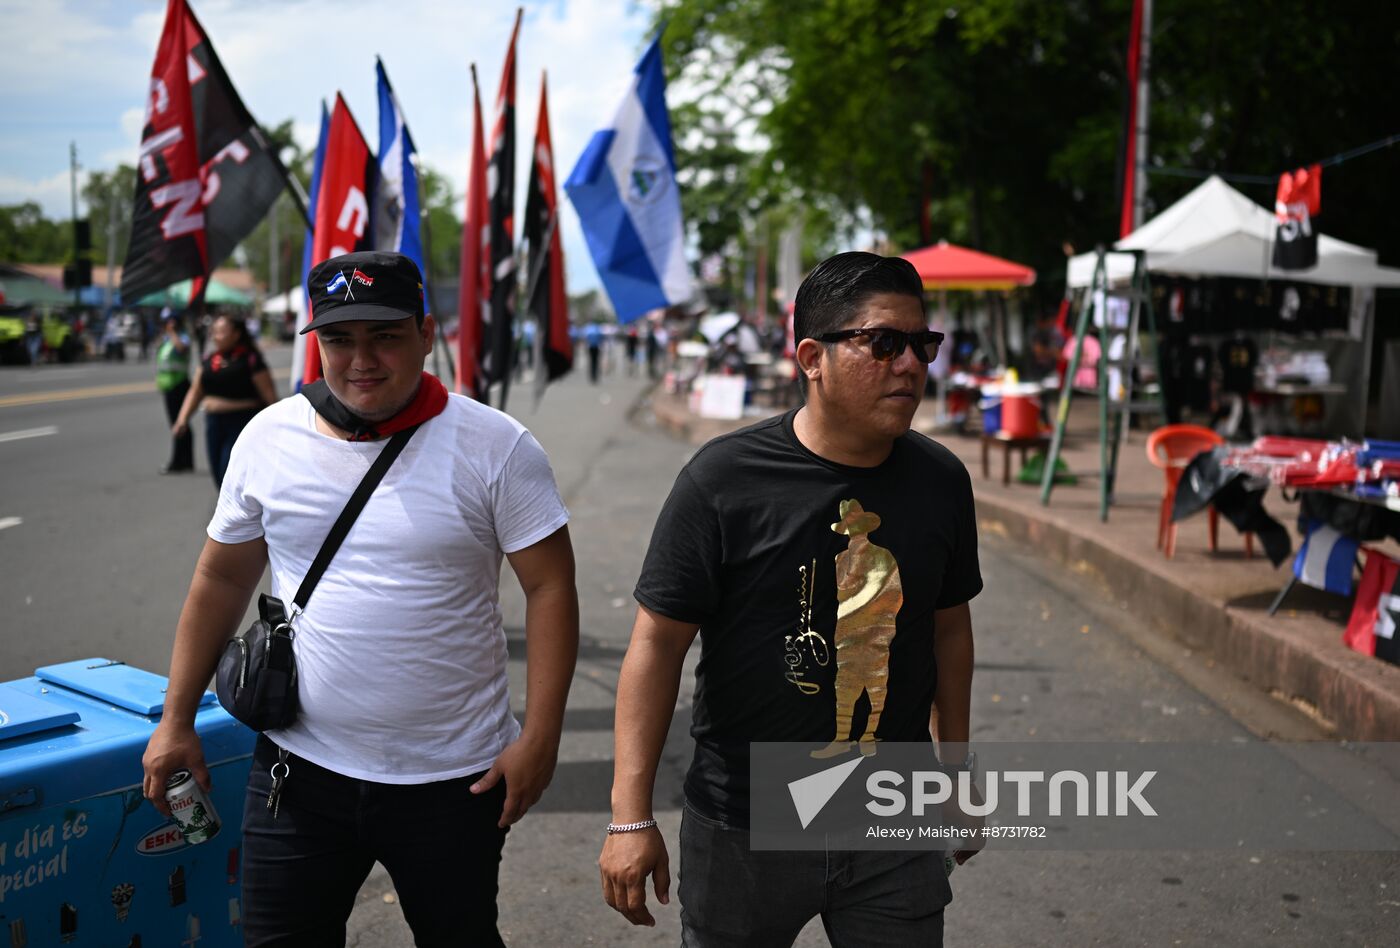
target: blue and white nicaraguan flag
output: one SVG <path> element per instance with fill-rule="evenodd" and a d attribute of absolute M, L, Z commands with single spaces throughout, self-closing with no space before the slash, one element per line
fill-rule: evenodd
<path fill-rule="evenodd" d="M 648 48 L 635 69 L 633 81 L 610 126 L 595 133 L 563 186 L 578 213 L 592 257 L 620 322 L 628 323 L 652 310 L 688 301 L 694 287 L 684 254 L 684 229 L 666 99 L 659 36 Z"/>
<path fill-rule="evenodd" d="M 412 159 L 415 149 L 402 112 L 388 79 L 382 62 L 376 59 L 379 116 L 378 177 L 371 217 L 374 249 L 402 253 L 414 261 L 425 278 L 420 222 L 418 180 Z"/>
<path fill-rule="evenodd" d="M 1295 558 L 1293 567 L 1295 578 L 1307 585 L 1343 595 L 1351 595 L 1353 571 L 1359 546 L 1358 541 L 1342 534 L 1331 526 L 1317 522 L 1311 522 L 1305 539 Z"/>
<path fill-rule="evenodd" d="M 309 297 L 306 293 L 310 272 L 313 266 L 314 228 L 309 225 L 306 229 L 303 254 L 301 287 L 303 292 L 303 304 L 298 311 L 294 335 L 291 383 L 294 391 L 300 391 L 303 383 L 308 344 L 307 336 L 300 334 L 311 318 Z M 308 219 L 314 222 L 317 214 L 317 204 L 322 172 L 325 160 L 330 122 L 330 114 L 324 101 L 321 105 L 321 119 L 309 194 Z"/>

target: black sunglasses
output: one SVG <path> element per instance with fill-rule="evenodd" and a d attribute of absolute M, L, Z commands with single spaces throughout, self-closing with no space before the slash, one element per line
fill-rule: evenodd
<path fill-rule="evenodd" d="M 929 330 L 906 332 L 890 328 L 856 328 L 827 333 L 814 337 L 820 342 L 831 343 L 857 337 L 870 337 L 870 354 L 876 361 L 887 362 L 899 357 L 905 350 L 906 346 L 912 346 L 915 357 L 925 364 L 933 362 L 945 337 L 941 332 Z"/>

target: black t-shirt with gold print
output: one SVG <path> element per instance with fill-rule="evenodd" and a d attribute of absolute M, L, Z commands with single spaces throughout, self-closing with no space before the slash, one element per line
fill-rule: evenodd
<path fill-rule="evenodd" d="M 737 827 L 748 825 L 749 743 L 755 741 L 836 742 L 866 740 L 926 741 L 936 681 L 934 611 L 966 603 L 981 590 L 973 497 L 967 470 L 948 449 L 913 431 L 898 439 L 885 463 L 870 469 L 830 463 L 807 450 L 793 432 L 794 411 L 709 442 L 682 470 L 658 519 L 635 593 L 638 601 L 658 614 L 700 625 L 701 657 L 698 665 L 692 731 L 697 747 L 686 781 L 687 801 L 702 814 Z"/>

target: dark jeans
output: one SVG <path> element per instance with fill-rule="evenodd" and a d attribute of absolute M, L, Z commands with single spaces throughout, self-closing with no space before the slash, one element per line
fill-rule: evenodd
<path fill-rule="evenodd" d="M 194 466 L 192 432 L 187 429 L 183 435 L 172 436 L 171 454 L 166 466 L 168 470 L 192 470 Z M 181 381 L 171 388 L 163 392 L 164 404 L 168 420 L 172 428 L 191 385 L 187 379 Z"/>
<path fill-rule="evenodd" d="M 589 345 L 588 350 L 589 377 L 591 384 L 597 384 L 599 380 L 599 373 L 601 352 L 600 347 Z"/>
<path fill-rule="evenodd" d="M 229 462 L 232 449 L 239 435 L 260 409 L 247 409 L 237 411 L 218 413 L 206 413 L 206 445 L 211 474 L 217 487 L 221 487 Z"/>
<path fill-rule="evenodd" d="M 778 948 L 791 945 L 808 921 L 819 914 L 833 948 L 923 948 L 943 946 L 943 908 L 952 898 L 940 851 L 750 851 L 748 830 L 730 827 L 699 815 L 686 806 L 680 831 L 680 909 L 683 948 Z"/>
<path fill-rule="evenodd" d="M 468 788 L 481 774 L 421 785 L 390 785 L 348 778 L 291 755 L 275 821 L 266 806 L 277 748 L 266 736 L 258 737 L 243 813 L 243 930 L 246 945 L 315 948 L 345 945 L 346 925 L 360 887 L 377 860 L 389 871 L 406 919 L 420 948 L 503 945 L 496 927 L 497 876 L 506 831 L 497 827 L 505 797 L 504 780 L 482 795 L 473 795 Z"/>

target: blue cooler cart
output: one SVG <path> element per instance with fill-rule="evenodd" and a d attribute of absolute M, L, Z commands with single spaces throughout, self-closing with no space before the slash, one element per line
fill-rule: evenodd
<path fill-rule="evenodd" d="M 256 734 L 234 721 L 207 692 L 195 720 L 213 781 L 211 800 L 222 825 L 212 839 L 194 846 L 143 797 L 141 756 L 162 712 L 166 678 L 116 662 L 95 658 L 39 668 L 32 678 L 0 683 L 0 948 L 39 948 L 67 945 L 109 948 L 212 948 L 241 945 L 240 844 L 243 796 Z"/>

